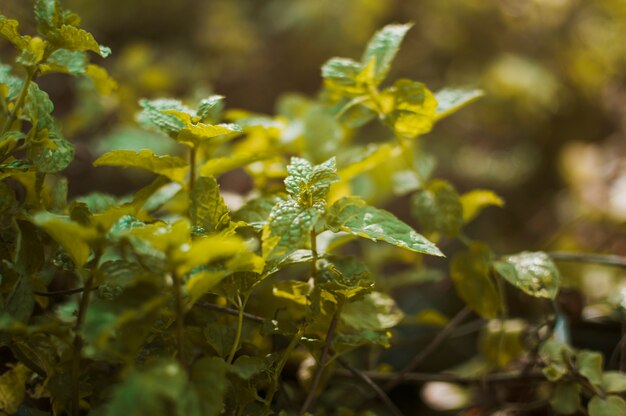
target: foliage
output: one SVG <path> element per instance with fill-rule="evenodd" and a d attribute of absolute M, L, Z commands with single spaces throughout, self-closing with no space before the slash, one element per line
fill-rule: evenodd
<path fill-rule="evenodd" d="M 360 60 L 333 57 L 322 66 L 323 88 L 317 99 L 285 98 L 277 116 L 258 115 L 241 110 L 223 111 L 223 96 L 210 95 L 192 106 L 175 99 L 141 99 L 137 121 L 151 138 L 156 133 L 169 139 L 173 154 L 159 154 L 158 149 L 113 149 L 100 156 L 92 165 L 138 169 L 156 177 L 132 195 L 118 198 L 96 192 L 68 199 L 68 184 L 62 173 L 74 159 L 75 147 L 53 115 L 54 103 L 38 84 L 39 79 L 53 73 L 89 79 L 101 95 L 117 87 L 104 68 L 89 62 L 94 53 L 105 59 L 112 52 L 79 26 L 81 20 L 55 0 L 35 1 L 36 36 L 21 35 L 18 21 L 0 15 L 0 34 L 18 50 L 14 65 L 0 66 L 0 211 L 4 214 L 1 222 L 0 341 L 7 359 L 0 380 L 0 410 L 6 413 L 94 415 L 143 414 L 285 414 L 332 411 L 334 400 L 348 392 L 331 376 L 339 363 L 362 380 L 371 381 L 367 374 L 351 366 L 368 354 L 384 369 L 381 351 L 395 348 L 394 340 L 412 317 L 398 305 L 383 266 L 367 259 L 366 250 L 391 250 L 418 282 L 446 268 L 443 257 L 450 256 L 449 274 L 465 311 L 450 320 L 440 311 L 424 310 L 414 321 L 449 326 L 471 311 L 487 323 L 478 341 L 482 366 L 473 376 L 486 376 L 499 371 L 542 376 L 532 392 L 558 412 L 569 415 L 586 407 L 591 416 L 623 413 L 626 404 L 618 394 L 626 390 L 626 375 L 606 370 L 602 353 L 586 350 L 576 351 L 557 337 L 560 316 L 528 322 L 511 318 L 508 293 L 552 305 L 561 287 L 560 273 L 549 253 L 528 251 L 499 257 L 489 245 L 467 237 L 468 226 L 486 207 L 503 205 L 503 200 L 491 191 L 479 189 L 460 194 L 447 180 L 432 177 L 435 159 L 415 142 L 443 119 L 479 98 L 483 92 L 470 88 L 445 88 L 435 93 L 411 78 L 387 81 L 392 63 L 411 24 L 389 24 L 373 35 Z M 408 197 L 409 209 L 421 232 L 389 211 L 373 206 L 359 191 L 359 182 L 391 159 L 396 194 Z M 255 187 L 242 204 L 230 204 L 219 184 L 220 175 L 236 170 L 247 172 Z M 360 146 L 350 140 L 361 130 L 370 128 L 375 120 L 387 130 L 391 140 Z M 399 384 L 422 358 L 391 375 L 390 387 Z M 381 414 L 399 412 L 380 388 Z M 351 408 L 340 414 L 356 414 L 360 404 L 347 401 Z M 287 373 L 297 366 L 297 382 Z"/>

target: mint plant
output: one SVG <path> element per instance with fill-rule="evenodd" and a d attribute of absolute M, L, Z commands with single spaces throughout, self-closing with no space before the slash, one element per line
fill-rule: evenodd
<path fill-rule="evenodd" d="M 14 65 L 0 65 L 0 209 L 3 214 L 0 272 L 0 322 L 3 368 L 0 378 L 0 410 L 7 414 L 184 415 L 334 414 L 335 400 L 346 393 L 334 376 L 349 377 L 369 388 L 376 414 L 403 414 L 387 393 L 415 376 L 414 370 L 472 313 L 489 322 L 479 340 L 484 367 L 474 374 L 448 380 L 477 384 L 506 379 L 533 379 L 533 395 L 559 413 L 571 414 L 586 408 L 590 416 L 625 413 L 626 404 L 618 394 L 626 390 L 626 378 L 622 372 L 605 371 L 601 353 L 575 350 L 558 337 L 559 310 L 541 322 L 520 323 L 508 313 L 507 287 L 551 305 L 559 292 L 560 274 L 550 254 L 533 251 L 499 257 L 487 244 L 467 237 L 465 227 L 485 208 L 504 204 L 495 193 L 481 189 L 459 194 L 450 182 L 432 177 L 434 160 L 416 141 L 438 122 L 481 96 L 477 89 L 444 89 L 434 94 L 418 81 L 401 79 L 384 86 L 394 58 L 410 25 L 388 25 L 373 36 L 360 61 L 333 57 L 321 68 L 325 86 L 317 99 L 285 98 L 277 116 L 256 115 L 242 110 L 224 111 L 224 96 L 212 95 L 191 106 L 175 99 L 141 100 L 137 123 L 170 138 L 178 152 L 161 155 L 150 149 L 109 151 L 92 165 L 142 169 L 156 176 L 150 184 L 123 198 L 95 192 L 68 200 L 68 181 L 61 175 L 74 158 L 74 147 L 53 115 L 54 104 L 36 82 L 50 72 L 89 78 L 101 93 L 109 93 L 116 85 L 103 68 L 89 62 L 91 52 L 106 58 L 111 53 L 79 25 L 80 19 L 55 0 L 35 1 L 36 36 L 19 34 L 19 22 L 0 15 L 0 34 L 18 49 Z M 375 242 L 384 242 L 401 254 L 410 271 L 429 273 L 440 270 L 444 254 L 450 257 L 449 274 L 459 296 L 467 306 L 453 319 L 434 313 L 445 325 L 425 350 L 418 351 L 405 367 L 389 372 L 360 370 L 366 351 L 374 369 L 387 368 L 380 351 L 394 349 L 398 326 L 408 320 L 389 289 L 383 267 L 362 254 Z M 410 210 L 422 233 L 387 210 L 376 207 L 358 192 L 358 181 L 373 175 L 390 160 L 395 164 L 390 176 L 397 195 L 410 195 Z M 218 180 L 221 174 L 244 168 L 256 187 L 238 207 L 227 204 Z M 388 141 L 359 146 L 350 139 L 376 118 L 391 133 Z M 347 399 L 339 414 L 358 414 L 360 404 Z M 445 245 L 456 239 L 465 248 L 449 253 Z"/>

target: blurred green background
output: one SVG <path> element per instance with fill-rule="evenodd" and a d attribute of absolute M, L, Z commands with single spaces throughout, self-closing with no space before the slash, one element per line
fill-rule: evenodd
<path fill-rule="evenodd" d="M 90 162 L 111 143 L 132 141 L 139 134 L 131 127 L 139 98 L 169 96 L 191 100 L 215 92 L 226 96 L 228 107 L 272 114 L 281 95 L 292 92 L 314 96 L 321 86 L 320 67 L 331 56 L 358 57 L 371 34 L 390 22 L 414 22 L 389 78 L 406 77 L 422 81 L 434 91 L 446 86 L 478 86 L 486 91 L 485 97 L 440 125 L 419 140 L 440 159 L 435 175 L 450 179 L 460 191 L 476 188 L 491 188 L 504 197 L 507 205 L 502 209 L 491 209 L 471 225 L 471 236 L 489 241 L 502 253 L 531 249 L 568 249 L 626 255 L 626 143 L 623 136 L 626 126 L 626 3 L 622 0 L 239 0 L 67 0 L 63 3 L 83 17 L 84 26 L 102 43 L 113 48 L 113 56 L 102 63 L 119 83 L 118 91 L 101 101 L 86 85 L 75 87 L 60 75 L 41 82 L 59 105 L 55 111 L 64 119 L 63 129 L 77 145 L 77 158 L 69 172 L 74 196 L 89 191 L 96 182 L 102 191 L 119 192 L 134 190 L 144 178 L 120 177 L 90 168 Z M 615 291 L 616 273 L 610 269 L 578 268 L 571 273 L 574 279 L 586 273 L 593 276 L 584 292 L 592 299 L 604 299 Z M 3 0 L 2 13 L 22 20 L 25 33 L 33 32 L 32 1 Z M 222 180 L 224 189 L 244 190 L 237 175 Z M 396 201 L 395 211 L 401 215 L 406 201 Z M 371 135 L 387 133 L 373 128 Z"/>

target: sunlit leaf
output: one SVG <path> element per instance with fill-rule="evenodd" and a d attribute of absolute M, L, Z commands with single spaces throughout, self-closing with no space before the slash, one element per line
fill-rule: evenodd
<path fill-rule="evenodd" d="M 489 206 L 496 206 L 500 207 L 504 206 L 504 200 L 493 192 L 488 190 L 476 189 L 463 194 L 460 199 L 463 209 L 463 222 L 467 223 L 471 221 L 485 208 Z"/>
<path fill-rule="evenodd" d="M 329 228 L 334 231 L 343 231 L 376 241 L 381 240 L 399 247 L 418 252 L 438 256 L 444 256 L 436 246 L 392 214 L 386 211 L 369 206 L 362 200 L 356 197 L 348 197 L 341 199 L 333 204 L 329 210 L 327 222 Z"/>
<path fill-rule="evenodd" d="M 445 88 L 435 93 L 435 98 L 437 102 L 436 115 L 437 120 L 448 116 L 480 98 L 484 95 L 483 90 L 466 88 Z"/>
<path fill-rule="evenodd" d="M 542 252 L 523 252 L 519 254 L 505 257 L 501 260 L 494 263 L 495 269 L 510 283 L 531 296 L 552 299 L 556 297 L 559 288 L 560 280 L 560 275 L 554 263 L 546 253 Z"/>
<path fill-rule="evenodd" d="M 375 69 L 374 73 L 376 84 L 385 78 L 398 51 L 401 43 L 407 32 L 412 26 L 412 24 L 393 24 L 386 26 L 375 34 L 369 42 L 362 57 L 361 61 L 364 65 L 373 60 L 375 61 Z"/>
<path fill-rule="evenodd" d="M 107 166 L 134 167 L 144 169 L 157 174 L 163 175 L 176 182 L 182 183 L 188 170 L 188 166 L 187 162 L 178 157 L 166 155 L 162 156 L 156 155 L 150 150 L 144 149 L 137 152 L 129 150 L 114 150 L 103 155 L 92 163 L 95 166 Z"/>

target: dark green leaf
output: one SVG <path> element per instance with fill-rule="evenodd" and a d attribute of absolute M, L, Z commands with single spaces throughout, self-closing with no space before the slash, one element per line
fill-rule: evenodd
<path fill-rule="evenodd" d="M 452 185 L 445 181 L 441 180 L 435 180 L 430 182 L 427 188 L 414 194 L 412 201 L 412 212 L 426 232 L 438 232 L 448 236 L 455 237 L 459 232 L 463 223 L 463 208 L 458 194 Z"/>

